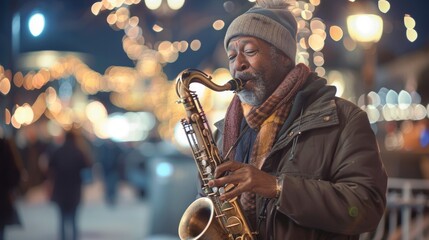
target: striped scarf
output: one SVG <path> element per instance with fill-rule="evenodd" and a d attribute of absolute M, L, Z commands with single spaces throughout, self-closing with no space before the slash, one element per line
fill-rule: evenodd
<path fill-rule="evenodd" d="M 240 102 L 238 96 L 234 97 L 227 111 L 225 119 L 224 139 L 223 152 L 226 153 L 236 141 L 239 135 L 241 121 L 244 115 L 247 122 L 250 127 L 258 131 L 258 133 L 251 153 L 250 163 L 260 170 L 273 145 L 276 136 L 279 130 L 286 119 L 291 108 L 293 100 L 296 94 L 302 87 L 310 73 L 309 68 L 303 64 L 298 64 L 289 73 L 269 98 L 261 105 L 257 107 L 253 107 L 249 105 Z M 235 151 L 232 149 L 230 156 L 235 156 Z"/>

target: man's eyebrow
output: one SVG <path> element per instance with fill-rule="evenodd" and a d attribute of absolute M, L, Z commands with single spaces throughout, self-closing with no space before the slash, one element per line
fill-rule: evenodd
<path fill-rule="evenodd" d="M 231 42 L 235 41 L 239 41 L 242 43 L 239 43 L 244 45 L 249 43 L 252 42 L 250 39 L 235 39 L 237 40 L 231 39 L 229 44 L 228 45 L 227 49 L 228 51 L 232 49 L 230 49 L 231 47 Z"/>

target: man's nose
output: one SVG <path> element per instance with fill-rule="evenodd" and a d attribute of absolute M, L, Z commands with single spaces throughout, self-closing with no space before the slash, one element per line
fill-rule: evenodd
<path fill-rule="evenodd" d="M 249 64 L 247 60 L 242 54 L 238 54 L 236 58 L 235 65 L 235 67 L 234 65 L 236 71 L 243 71 L 249 68 Z"/>

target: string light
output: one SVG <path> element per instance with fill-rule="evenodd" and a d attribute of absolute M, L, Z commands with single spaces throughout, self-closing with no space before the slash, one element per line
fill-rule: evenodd
<path fill-rule="evenodd" d="M 414 42 L 417 38 L 418 36 L 417 32 L 414 28 L 416 24 L 415 20 L 408 14 L 405 14 L 404 19 L 404 24 L 407 30 L 406 31 L 406 35 L 407 39 L 411 42 Z"/>

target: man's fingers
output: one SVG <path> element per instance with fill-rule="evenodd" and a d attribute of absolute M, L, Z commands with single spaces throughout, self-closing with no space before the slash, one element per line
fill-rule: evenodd
<path fill-rule="evenodd" d="M 229 184 L 238 184 L 240 180 L 240 176 L 231 174 L 233 175 L 229 175 L 215 179 L 209 181 L 208 184 L 211 187 L 218 187 L 223 186 L 228 183 Z"/>
<path fill-rule="evenodd" d="M 215 170 L 215 178 L 217 178 L 223 174 L 228 171 L 231 172 L 233 172 L 243 167 L 243 164 L 239 162 L 231 160 L 221 164 L 222 165 L 217 166 Z"/>
<path fill-rule="evenodd" d="M 242 193 L 243 193 L 243 191 L 241 187 L 239 186 L 241 185 L 237 185 L 235 188 L 223 194 L 218 198 L 222 201 L 229 199 L 231 199 L 238 196 Z"/>

